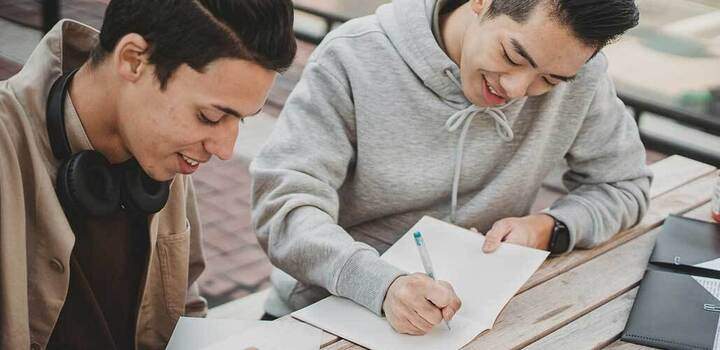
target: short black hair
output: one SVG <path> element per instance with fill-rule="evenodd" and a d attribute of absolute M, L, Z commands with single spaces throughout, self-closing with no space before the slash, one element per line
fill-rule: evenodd
<path fill-rule="evenodd" d="M 156 67 L 156 75 L 163 90 L 177 68 L 186 63 L 199 73 L 210 63 L 221 58 L 235 58 L 249 60 L 267 69 L 279 72 L 286 70 L 292 63 L 297 47 L 293 29 L 293 9 L 291 0 L 113 0 L 108 4 L 100 33 L 98 43 L 91 53 L 90 63 L 96 65 L 112 52 L 121 38 L 130 33 L 140 34 L 149 44 L 149 61 Z"/>
<path fill-rule="evenodd" d="M 551 16 L 557 19 L 563 24 L 568 25 L 578 39 L 588 46 L 600 49 L 617 38 L 629 29 L 637 26 L 639 19 L 639 11 L 634 0 L 493 0 L 485 15 L 489 18 L 493 18 L 504 14 L 521 23 L 525 22 L 538 4 L 542 3 L 549 11 Z"/>

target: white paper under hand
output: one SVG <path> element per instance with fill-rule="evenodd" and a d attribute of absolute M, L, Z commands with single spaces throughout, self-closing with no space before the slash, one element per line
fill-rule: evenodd
<path fill-rule="evenodd" d="M 281 319 L 273 322 L 264 322 L 256 325 L 238 334 L 204 348 L 201 350 L 241 350 L 246 349 L 269 350 L 285 350 L 289 349 L 306 350 L 319 350 L 322 340 L 322 331 L 312 326 L 288 319 Z"/>
<path fill-rule="evenodd" d="M 394 331 L 386 320 L 349 300 L 333 296 L 295 312 L 293 316 L 370 349 L 416 350 L 433 349 L 459 349 L 485 330 L 490 329 L 505 305 L 541 264 L 547 256 L 548 252 L 504 243 L 495 253 L 486 254 L 481 251 L 485 236 L 429 217 L 424 217 L 387 251 L 381 258 L 408 272 L 422 272 L 423 268 L 411 233 L 422 231 L 438 279 L 450 282 L 463 303 L 462 308 L 451 322 L 452 331 L 442 327 L 435 327 L 432 332 L 423 336 L 413 336 L 400 334 Z"/>

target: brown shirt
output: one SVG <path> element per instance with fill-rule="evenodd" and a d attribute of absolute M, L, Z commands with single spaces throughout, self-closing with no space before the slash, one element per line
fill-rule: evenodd
<path fill-rule="evenodd" d="M 89 217 L 75 224 L 76 243 L 71 256 L 70 286 L 66 300 L 48 345 L 48 349 L 91 349 L 95 348 L 112 349 L 134 349 L 133 339 L 141 285 L 141 279 L 147 259 L 147 216 L 129 215 L 124 210 L 108 217 L 100 218 Z M 86 331 L 95 328 L 95 332 Z"/>

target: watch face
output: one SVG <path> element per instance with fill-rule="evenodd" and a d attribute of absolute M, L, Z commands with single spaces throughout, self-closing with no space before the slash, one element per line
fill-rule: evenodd
<path fill-rule="evenodd" d="M 569 246 L 569 231 L 567 227 L 563 223 L 558 220 L 557 219 L 555 225 L 551 239 L 550 248 L 550 252 L 554 254 L 558 254 L 566 252 Z"/>

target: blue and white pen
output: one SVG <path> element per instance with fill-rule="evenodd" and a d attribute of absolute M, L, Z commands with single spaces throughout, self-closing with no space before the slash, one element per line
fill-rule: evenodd
<path fill-rule="evenodd" d="M 427 275 L 434 280 L 436 279 L 435 276 L 431 260 L 422 236 L 421 232 L 417 231 L 413 235 L 420 255 L 423 266 Z M 448 322 L 445 322 L 449 331 L 450 329 L 449 320 Z"/>

